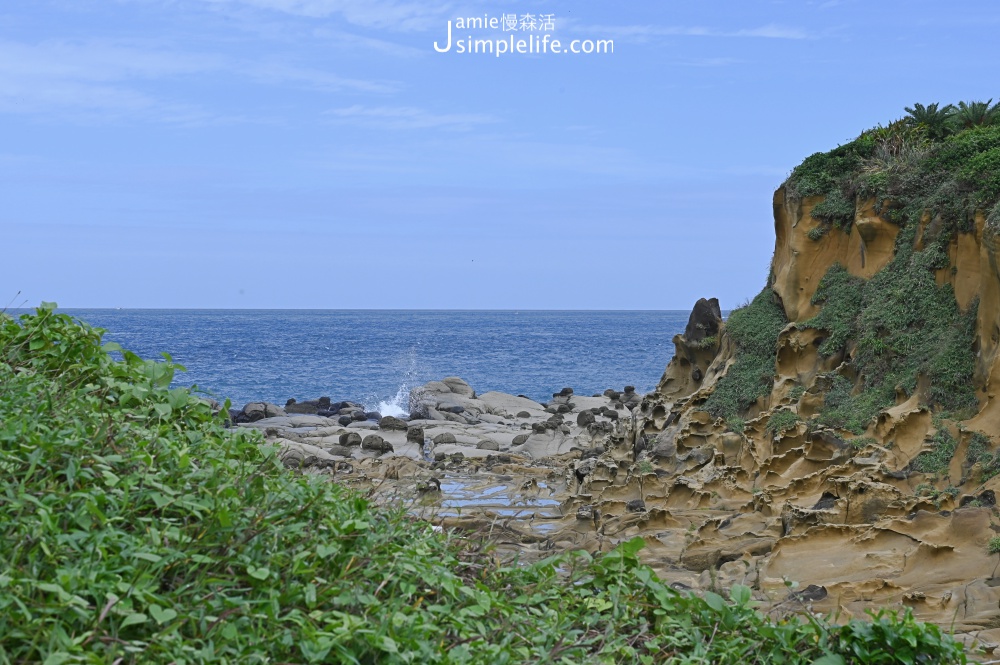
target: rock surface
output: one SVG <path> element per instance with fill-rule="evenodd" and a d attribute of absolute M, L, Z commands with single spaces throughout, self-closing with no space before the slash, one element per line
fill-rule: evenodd
<path fill-rule="evenodd" d="M 780 609 L 790 601 L 848 619 L 877 607 L 910 607 L 916 616 L 990 643 L 1000 643 L 1000 578 L 991 542 L 1000 532 L 996 498 L 1000 476 L 984 473 L 984 459 L 968 456 L 974 435 L 986 440 L 985 454 L 995 455 L 1000 417 L 1000 256 L 980 214 L 972 230 L 949 241 L 952 270 L 938 270 L 937 282 L 951 284 L 961 309 L 977 301 L 975 376 L 979 410 L 959 424 L 940 422 L 915 395 L 899 394 L 896 404 L 876 415 L 862 434 L 804 423 L 821 409 L 844 357 L 823 357 L 817 350 L 827 333 L 804 324 L 819 309 L 812 299 L 826 270 L 839 261 L 853 275 L 869 278 L 891 260 L 899 229 L 877 217 L 871 201 L 860 203 L 849 231 L 834 226 L 818 241 L 808 235 L 818 224 L 809 215 L 819 198 L 796 200 L 779 188 L 774 201 L 776 240 L 772 286 L 790 323 L 779 334 L 770 391 L 747 408 L 739 428 L 705 411 L 704 405 L 733 366 L 738 351 L 715 299 L 698 300 L 656 390 L 644 396 L 627 386 L 585 398 L 564 387 L 545 405 L 523 397 L 490 392 L 481 395 L 456 376 L 428 383 L 410 394 L 410 419 L 382 418 L 379 434 L 385 446 L 349 445 L 368 423 L 339 421 L 312 414 L 268 413 L 266 405 L 243 408 L 247 418 L 281 449 L 285 465 L 300 472 L 332 474 L 339 482 L 392 499 L 412 496 L 415 510 L 445 527 L 502 529 L 499 546 L 528 560 L 559 550 L 607 551 L 637 534 L 647 541 L 641 556 L 677 588 L 706 589 L 747 583 L 761 602 Z M 913 463 L 945 430 L 957 443 L 950 464 L 937 474 L 917 473 Z M 774 428 L 770 417 L 783 412 L 788 426 Z M 799 583 L 791 597 L 785 581 Z"/>

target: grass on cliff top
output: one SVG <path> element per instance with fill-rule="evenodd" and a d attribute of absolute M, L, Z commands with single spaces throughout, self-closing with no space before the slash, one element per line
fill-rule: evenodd
<path fill-rule="evenodd" d="M 787 323 L 783 308 L 771 288 L 767 286 L 748 304 L 732 312 L 725 324 L 725 329 L 737 347 L 735 361 L 718 383 L 703 408 L 714 416 L 734 421 L 761 397 L 769 394 L 772 388 L 775 370 L 775 355 L 779 333 Z"/>
<path fill-rule="evenodd" d="M 806 614 L 776 621 L 754 610 L 750 588 L 733 586 L 728 600 L 716 594 L 682 595 L 662 582 L 635 557 L 643 541 L 635 538 L 596 560 L 584 554 L 552 558 L 531 566 L 498 565 L 478 542 L 434 531 L 401 511 L 379 507 L 320 476 L 288 472 L 255 434 L 227 430 L 208 405 L 183 389 L 169 387 L 176 365 L 145 361 L 126 351 L 118 362 L 101 345 L 101 333 L 45 307 L 16 321 L 0 318 L 0 663 L 483 663 L 587 662 L 768 663 L 965 663 L 963 651 L 936 627 L 917 623 L 908 612 L 835 626 Z"/>
<path fill-rule="evenodd" d="M 832 266 L 822 280 L 812 301 L 823 306 L 818 315 L 802 324 L 824 330 L 829 334 L 818 348 L 822 355 L 851 352 L 851 367 L 859 378 L 856 385 L 841 376 L 835 377 L 826 395 L 820 422 L 860 434 L 874 415 L 895 403 L 897 389 L 911 396 L 917 389 L 921 376 L 929 380 L 924 402 L 939 411 L 960 412 L 976 407 L 972 378 L 975 360 L 973 350 L 977 306 L 974 302 L 965 313 L 960 311 L 951 286 L 936 284 L 934 270 L 949 266 L 942 239 L 934 240 L 922 251 L 913 250 L 916 226 L 909 226 L 900 232 L 892 261 L 869 280 L 853 276 L 839 263 Z"/>
<path fill-rule="evenodd" d="M 1000 104 L 978 108 L 974 102 L 959 108 L 915 105 L 903 119 L 865 131 L 853 141 L 827 152 L 813 154 L 795 168 L 785 184 L 792 195 L 826 197 L 812 212 L 813 217 L 828 226 L 836 225 L 848 231 L 854 219 L 854 202 L 858 199 L 875 198 L 877 213 L 900 225 L 918 222 L 925 211 L 936 224 L 935 233 L 946 237 L 959 231 L 971 231 L 974 212 L 980 210 L 988 214 L 994 226 L 1000 225 Z M 961 113 L 968 109 L 978 109 L 979 113 Z M 823 236 L 816 232 L 814 240 Z"/>

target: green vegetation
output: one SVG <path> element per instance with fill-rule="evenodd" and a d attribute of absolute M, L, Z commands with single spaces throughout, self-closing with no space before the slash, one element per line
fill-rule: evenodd
<path fill-rule="evenodd" d="M 797 414 L 788 410 L 782 409 L 774 412 L 769 416 L 766 428 L 766 432 L 773 437 L 781 435 L 790 430 L 796 427 L 801 420 Z"/>
<path fill-rule="evenodd" d="M 596 560 L 584 554 L 555 557 L 530 566 L 496 564 L 480 540 L 439 533 L 400 510 L 378 507 L 321 476 L 289 472 L 257 435 L 227 430 L 208 404 L 185 389 L 168 389 L 177 365 L 142 360 L 126 350 L 118 362 L 109 354 L 117 345 L 101 345 L 101 332 L 77 323 L 46 305 L 34 315 L 0 321 L 0 663 L 264 663 L 268 662 L 421 663 L 633 662 L 754 663 L 967 662 L 959 646 L 935 627 L 915 622 L 909 612 L 836 626 L 806 614 L 776 621 L 754 610 L 749 587 L 733 586 L 728 600 L 714 593 L 684 596 L 659 580 L 636 557 L 644 542 L 637 537 Z M 875 654 L 896 654 L 896 660 L 869 660 Z"/>
<path fill-rule="evenodd" d="M 771 289 L 768 285 L 748 304 L 732 312 L 725 324 L 727 330 L 737 349 L 736 361 L 719 381 L 714 391 L 705 402 L 704 409 L 716 417 L 725 418 L 728 422 L 745 412 L 758 398 L 768 394 L 773 384 L 775 357 L 779 333 L 787 323 L 784 310 Z"/>
<path fill-rule="evenodd" d="M 989 553 L 994 554 L 1000 553 L 1000 537 L 994 537 L 990 539 L 988 546 Z"/>
<path fill-rule="evenodd" d="M 973 213 L 978 209 L 988 213 L 1000 203 L 1000 105 L 989 102 L 962 102 L 957 107 L 919 104 L 907 108 L 907 116 L 886 126 L 867 130 L 856 139 L 831 151 L 812 155 L 794 170 L 786 184 L 790 193 L 799 196 L 824 196 L 823 200 L 812 210 L 812 216 L 828 227 L 835 225 L 847 231 L 853 219 L 854 202 L 859 198 L 875 197 L 876 211 L 889 220 L 902 225 L 919 222 L 926 212 L 935 223 L 934 236 L 946 238 L 956 231 L 970 231 Z M 817 241 L 822 235 L 818 232 L 809 236 Z"/>
<path fill-rule="evenodd" d="M 877 440 L 872 437 L 856 437 L 858 438 L 851 439 L 849 443 L 856 450 L 861 450 L 870 445 L 877 444 Z"/>
<path fill-rule="evenodd" d="M 980 464 L 982 471 L 979 481 L 984 482 L 1000 474 L 1000 455 L 989 452 L 991 441 L 989 436 L 980 432 L 973 432 L 970 437 L 966 455 L 966 462 L 970 467 L 976 463 Z"/>
<path fill-rule="evenodd" d="M 935 447 L 931 450 L 920 453 L 911 463 L 911 467 L 918 472 L 932 474 L 941 476 L 946 475 L 957 448 L 957 441 L 943 425 L 940 421 L 936 423 L 938 430 L 931 440 Z"/>
<path fill-rule="evenodd" d="M 974 407 L 976 403 L 972 382 L 974 366 L 973 345 L 977 307 L 974 302 L 965 313 L 959 310 L 950 285 L 939 286 L 934 279 L 934 270 L 947 265 L 945 250 L 936 242 L 922 251 L 913 250 L 915 227 L 908 227 L 900 233 L 895 256 L 889 264 L 868 281 L 852 276 L 839 263 L 830 268 L 818 287 L 813 302 L 823 306 L 819 314 L 803 324 L 829 332 L 818 351 L 824 355 L 852 351 L 851 365 L 859 378 L 856 384 L 841 376 L 834 377 L 819 418 L 822 423 L 861 434 L 874 414 L 894 404 L 897 389 L 909 395 L 916 391 L 919 377 L 928 377 L 930 385 L 924 398 L 927 404 L 946 410 L 957 411 Z"/>

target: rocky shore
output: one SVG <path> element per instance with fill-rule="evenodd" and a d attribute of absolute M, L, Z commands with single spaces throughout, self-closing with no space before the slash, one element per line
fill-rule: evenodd
<path fill-rule="evenodd" d="M 882 608 L 910 608 L 918 619 L 942 625 L 991 650 L 1000 641 L 1000 524 L 996 504 L 1000 473 L 992 438 L 998 421 L 993 387 L 999 283 L 981 215 L 972 233 L 953 239 L 956 269 L 936 273 L 943 284 L 953 280 L 960 303 L 977 302 L 975 377 L 979 406 L 963 419 L 943 416 L 928 405 L 931 384 L 923 378 L 914 391 L 897 387 L 895 402 L 856 423 L 833 422 L 830 410 L 863 387 L 853 365 L 864 347 L 851 342 L 833 354 L 823 350 L 829 331 L 813 319 L 820 310 L 814 294 L 840 260 L 848 273 L 870 278 L 890 262 L 896 229 L 872 214 L 870 204 L 858 205 L 856 223 L 846 230 L 835 228 L 815 240 L 810 210 L 819 200 L 795 200 L 781 189 L 775 203 L 777 246 L 772 268 L 773 281 L 747 308 L 741 326 L 774 331 L 761 356 L 734 322 L 723 320 L 716 300 L 699 300 L 656 389 L 642 396 L 629 386 L 586 397 L 564 387 L 543 404 L 519 395 L 477 391 L 457 376 L 433 381 L 411 392 L 407 419 L 371 413 L 358 403 L 317 400 L 276 405 L 257 402 L 229 415 L 236 426 L 260 429 L 294 472 L 323 474 L 384 501 L 400 501 L 434 525 L 491 534 L 501 554 L 532 560 L 563 550 L 607 551 L 637 535 L 647 541 L 642 558 L 677 589 L 706 590 L 747 584 L 765 608 L 830 612 L 846 620 Z M 748 365 L 760 390 L 745 397 Z M 931 226 L 919 230 L 916 243 L 928 242 Z"/>

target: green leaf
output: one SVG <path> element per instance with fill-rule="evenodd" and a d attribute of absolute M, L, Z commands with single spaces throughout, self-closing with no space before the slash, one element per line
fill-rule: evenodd
<path fill-rule="evenodd" d="M 750 588 L 743 585 L 734 585 L 730 591 L 730 597 L 733 602 L 740 606 L 746 605 L 750 600 L 752 596 L 752 593 Z"/>
<path fill-rule="evenodd" d="M 266 567 L 256 567 L 252 565 L 247 565 L 247 573 L 252 577 L 259 580 L 266 580 L 270 575 L 270 570 Z"/>
<path fill-rule="evenodd" d="M 177 612 L 170 608 L 161 608 L 159 605 L 153 604 L 149 606 L 149 612 L 157 623 L 157 624 L 162 625 L 172 620 L 177 617 Z"/>
<path fill-rule="evenodd" d="M 148 620 L 147 615 L 142 613 L 133 613 L 126 617 L 119 627 L 124 628 L 133 625 L 144 623 Z"/>
<path fill-rule="evenodd" d="M 712 609 L 718 612 L 721 612 L 725 610 L 727 604 L 725 600 L 719 595 L 708 590 L 705 594 L 704 599 L 707 605 Z"/>
<path fill-rule="evenodd" d="M 56 652 L 48 655 L 43 662 L 43 665 L 60 665 L 72 659 L 73 655 L 63 652 Z"/>
<path fill-rule="evenodd" d="M 812 665 L 846 665 L 846 661 L 842 656 L 834 654 L 828 654 L 812 662 Z"/>

